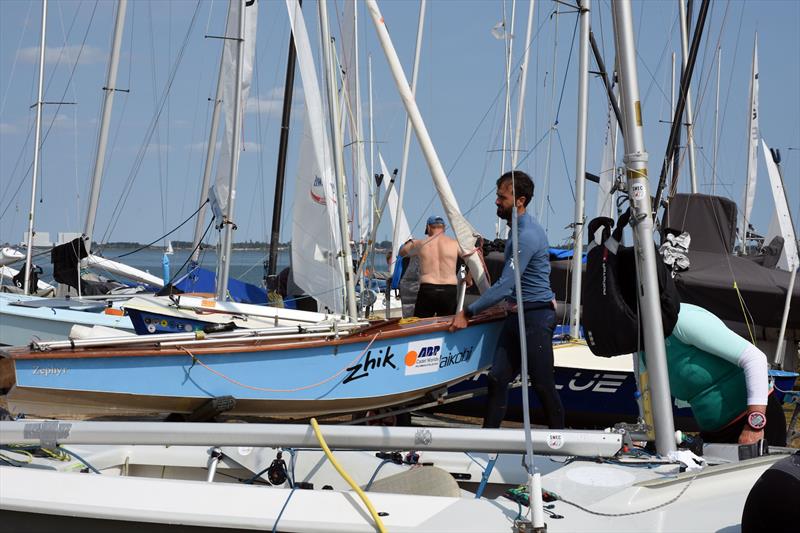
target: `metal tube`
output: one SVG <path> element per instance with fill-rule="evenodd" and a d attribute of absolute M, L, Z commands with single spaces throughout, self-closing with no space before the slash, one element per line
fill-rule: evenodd
<path fill-rule="evenodd" d="M 526 38 L 524 43 L 525 49 L 522 63 L 520 69 L 520 86 L 513 147 L 511 155 L 512 159 L 511 168 L 516 168 L 519 155 L 519 146 L 522 129 L 528 72 L 528 67 L 534 19 L 535 0 L 530 0 L 527 23 Z"/>
<path fill-rule="evenodd" d="M 216 299 L 224 302 L 227 298 L 231 251 L 234 227 L 233 221 L 234 205 L 236 194 L 236 185 L 240 153 L 242 122 L 242 86 L 244 35 L 246 0 L 232 0 L 240 3 L 239 12 L 239 20 L 238 41 L 236 45 L 236 76 L 234 94 L 234 110 L 229 183 L 228 191 L 226 220 L 221 221 L 223 225 L 222 232 L 222 244 L 220 254 L 220 263 L 216 291 Z"/>
<path fill-rule="evenodd" d="M 711 194 L 714 195 L 716 191 L 717 161 L 719 138 L 719 106 L 720 84 L 721 60 L 721 47 L 718 46 L 716 95 L 715 102 L 715 114 L 714 137 L 714 141 L 712 161 L 712 173 Z"/>
<path fill-rule="evenodd" d="M 627 186 L 633 212 L 634 230 L 634 242 L 637 252 L 636 257 L 639 276 L 639 301 L 643 323 L 647 366 L 650 378 L 656 435 L 656 446 L 658 453 L 665 456 L 676 449 L 671 401 L 656 266 L 656 252 L 653 239 L 653 220 L 647 176 L 647 153 L 644 146 L 641 106 L 630 0 L 618 0 L 612 4 L 620 83 L 624 89 L 622 93 L 626 135 L 624 139 Z"/>
<path fill-rule="evenodd" d="M 393 275 L 396 263 L 399 258 L 399 245 L 398 241 L 399 237 L 400 226 L 399 222 L 402 209 L 406 183 L 408 159 L 411 135 L 413 129 L 410 114 L 406 121 L 404 136 L 403 151 L 400 169 L 400 182 L 398 190 L 398 199 L 396 211 L 394 219 L 396 222 L 393 229 L 392 244 L 392 259 L 389 266 L 389 276 Z M 427 1 L 421 0 L 418 18 L 418 24 L 416 38 L 414 61 L 412 69 L 412 78 L 410 86 L 411 96 L 415 97 L 418 78 L 421 49 L 424 32 L 425 13 Z M 387 291 L 386 308 L 388 317 L 390 300 Z"/>
<path fill-rule="evenodd" d="M 510 82 L 514 32 L 515 16 L 516 0 L 512 0 L 511 18 L 510 27 L 504 27 L 504 42 L 506 50 L 505 73 L 505 83 L 506 93 L 503 120 L 503 134 L 501 154 L 501 159 L 500 176 L 506 171 L 506 157 L 508 137 L 510 133 L 510 116 L 511 86 Z M 503 22 L 505 25 L 505 9 L 503 9 L 504 18 Z"/>
<path fill-rule="evenodd" d="M 580 23 L 578 95 L 576 153 L 575 194 L 576 198 L 574 216 L 572 271 L 571 281 L 570 334 L 573 338 L 580 338 L 580 316 L 582 281 L 582 261 L 585 218 L 585 183 L 588 107 L 589 32 L 591 0 L 583 0 L 579 2 L 580 8 Z"/>
<path fill-rule="evenodd" d="M 293 32 L 290 36 L 285 78 L 283 103 L 276 178 L 275 192 L 273 204 L 273 210 L 267 271 L 267 278 L 275 276 L 277 272 L 277 261 L 284 190 L 287 149 L 288 145 L 296 59 L 296 53 Z M 298 6 L 302 9 L 302 0 L 298 0 Z"/>
<path fill-rule="evenodd" d="M 456 234 L 462 254 L 475 250 L 474 230 L 461 213 L 456 199 L 437 153 L 415 100 L 409 88 L 409 84 L 387 30 L 383 17 L 375 0 L 367 0 L 368 8 L 377 32 L 379 41 L 388 61 L 396 86 L 404 106 L 411 119 L 420 146 L 438 194 L 442 202 L 445 212 Z M 480 254 L 469 254 L 465 258 L 480 292 L 484 292 L 490 286 Z"/>
<path fill-rule="evenodd" d="M 319 449 L 319 443 L 309 426 L 296 424 L 237 424 L 154 422 L 43 421 L 36 422 L 26 421 L 0 421 L 0 444 L 47 444 L 49 448 L 55 444 L 153 445 L 196 446 L 263 446 Z M 519 453 L 524 452 L 523 431 L 519 429 L 382 427 L 372 426 L 324 425 L 320 427 L 330 449 L 377 450 L 458 451 Z M 552 430 L 532 430 L 532 436 L 537 453 L 546 454 L 611 457 L 622 447 L 622 434 L 583 430 L 558 430 L 563 436 L 564 447 L 554 451 L 547 443 Z"/>
<path fill-rule="evenodd" d="M 249 329 L 240 329 L 230 332 L 216 333 L 205 335 L 198 333 L 177 333 L 115 337 L 60 341 L 37 341 L 32 343 L 32 349 L 40 351 L 46 351 L 62 349 L 106 346 L 147 345 L 159 346 L 166 343 L 179 344 L 183 342 L 191 342 L 199 339 L 214 340 L 224 339 L 225 341 L 258 337 L 260 338 L 279 337 L 298 333 L 298 329 L 306 333 L 328 330 L 340 334 L 368 324 L 366 322 L 358 323 L 332 323 L 316 326 L 285 326 L 269 328 Z"/>
<path fill-rule="evenodd" d="M 27 243 L 26 258 L 23 290 L 25 294 L 30 294 L 30 278 L 32 254 L 34 235 L 34 225 L 37 182 L 39 170 L 41 134 L 41 120 L 43 101 L 43 86 L 45 51 L 46 21 L 47 15 L 47 0 L 42 0 L 42 12 L 38 80 L 38 85 L 36 107 L 36 119 L 34 153 L 32 173 L 32 182 L 31 197 L 29 213 Z"/>
<path fill-rule="evenodd" d="M 687 144 L 690 171 L 691 187 L 691 193 L 698 193 L 695 160 L 695 150 L 693 132 L 693 114 L 692 110 L 690 85 L 687 83 L 685 90 L 686 99 L 685 116 L 686 118 Z M 679 4 L 679 13 L 681 37 L 682 64 L 682 68 L 685 72 L 688 60 L 688 24 L 686 8 L 683 0 L 678 0 Z"/>
<path fill-rule="evenodd" d="M 395 184 L 395 175 L 393 175 L 387 187 L 387 190 L 381 201 L 379 208 L 377 210 L 374 223 L 370 233 L 369 237 L 358 264 L 358 270 L 355 278 L 360 279 L 365 269 L 367 262 L 375 243 L 376 235 L 383 214 L 386 208 L 389 196 Z M 362 291 L 367 288 L 363 285 L 362 285 Z"/>
<path fill-rule="evenodd" d="M 332 59 L 331 44 L 327 12 L 327 0 L 320 0 L 318 4 L 321 30 L 324 70 L 327 83 L 327 91 L 330 119 L 331 138 L 333 151 L 334 169 L 336 178 L 337 205 L 339 218 L 346 293 L 346 304 L 350 320 L 357 320 L 357 310 L 355 296 L 354 277 L 348 220 L 348 211 L 346 202 L 344 170 L 341 135 L 339 127 L 336 81 Z"/>
<path fill-rule="evenodd" d="M 113 103 L 115 93 L 121 44 L 124 31 L 124 24 L 127 4 L 127 0 L 118 0 L 112 47 L 107 75 L 104 99 L 102 107 L 101 119 L 96 156 L 90 189 L 87 213 L 84 229 L 84 234 L 86 241 L 85 245 L 87 253 L 91 253 L 91 246 L 102 177 Z"/>

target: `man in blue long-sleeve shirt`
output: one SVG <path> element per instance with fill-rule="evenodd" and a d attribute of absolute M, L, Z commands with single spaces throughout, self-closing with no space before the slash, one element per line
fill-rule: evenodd
<path fill-rule="evenodd" d="M 521 170 L 504 173 L 497 181 L 497 215 L 511 225 L 513 209 L 518 211 L 518 263 L 521 269 L 520 275 L 526 338 L 528 367 L 532 385 L 543 405 L 548 426 L 554 428 L 564 428 L 564 414 L 559 395 L 555 388 L 552 337 L 555 324 L 554 295 L 549 282 L 550 269 L 547 237 L 542 227 L 525 209 L 533 197 L 533 181 Z M 487 409 L 484 419 L 484 427 L 496 428 L 500 426 L 507 409 L 508 385 L 520 371 L 521 361 L 517 309 L 513 308 L 505 320 L 488 378 Z M 511 304 L 515 303 L 515 281 L 512 258 L 512 239 L 506 241 L 504 266 L 500 277 L 480 298 L 454 316 L 450 330 L 465 328 L 470 317 L 504 300 Z"/>

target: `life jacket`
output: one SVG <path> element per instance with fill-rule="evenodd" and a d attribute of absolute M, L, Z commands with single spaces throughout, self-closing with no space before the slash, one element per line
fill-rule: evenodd
<path fill-rule="evenodd" d="M 598 356 L 609 357 L 633 353 L 643 349 L 643 335 L 639 318 L 637 292 L 638 284 L 634 248 L 620 245 L 622 232 L 630 217 L 630 210 L 621 216 L 612 234 L 610 228 L 615 224 L 609 217 L 600 217 L 591 221 L 588 227 L 589 235 L 595 235 L 599 228 L 603 228 L 603 244 L 594 246 L 588 251 L 583 296 L 582 322 L 587 343 L 592 353 Z M 656 260 L 664 336 L 670 335 L 677 321 L 680 304 L 679 296 L 672 278 L 662 260 Z"/>

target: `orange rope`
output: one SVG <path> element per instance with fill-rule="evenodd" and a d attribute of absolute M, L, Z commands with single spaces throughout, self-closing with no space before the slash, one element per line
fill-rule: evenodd
<path fill-rule="evenodd" d="M 347 365 L 335 374 L 317 383 L 292 389 L 275 389 L 253 386 L 242 383 L 212 368 L 201 361 L 185 347 L 180 347 L 187 355 L 191 357 L 193 361 L 218 376 L 238 386 L 252 390 L 266 392 L 287 393 L 296 392 L 313 388 L 320 386 L 334 379 L 340 375 L 364 356 L 379 335 L 381 333 L 376 333 L 367 345 L 358 356 Z"/>

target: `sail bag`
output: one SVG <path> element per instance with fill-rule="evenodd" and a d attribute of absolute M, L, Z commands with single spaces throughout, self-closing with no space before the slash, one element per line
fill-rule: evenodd
<path fill-rule="evenodd" d="M 582 321 L 588 346 L 594 355 L 608 357 L 633 353 L 643 349 L 641 322 L 639 318 L 637 292 L 638 283 L 634 248 L 620 245 L 622 231 L 630 217 L 630 210 L 621 216 L 614 231 L 610 232 L 614 220 L 600 216 L 589 223 L 589 235 L 594 235 L 597 229 L 604 227 L 602 244 L 588 250 L 583 300 Z M 677 321 L 680 303 L 676 287 L 666 266 L 660 261 L 656 260 L 664 335 L 669 337 Z"/>

